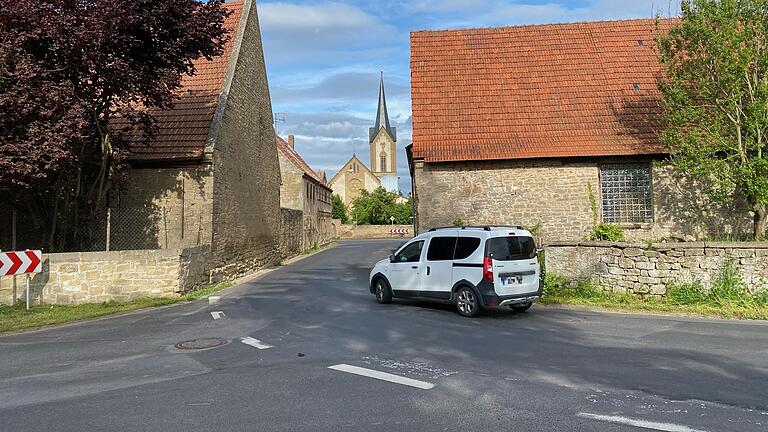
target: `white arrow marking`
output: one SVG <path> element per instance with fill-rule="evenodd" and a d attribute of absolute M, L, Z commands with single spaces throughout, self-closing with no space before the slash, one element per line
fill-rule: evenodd
<path fill-rule="evenodd" d="M 21 261 L 21 265 L 17 273 L 23 274 L 28 273 L 29 273 L 31 269 L 29 269 L 30 266 L 32 262 L 30 258 L 23 252 L 18 252 L 17 255 Z"/>
<path fill-rule="evenodd" d="M 258 340 L 254 338 L 250 337 L 244 337 L 240 339 L 242 343 L 251 346 L 260 350 L 263 350 L 273 348 L 273 346 L 265 344 Z"/>
<path fill-rule="evenodd" d="M 225 316 L 224 312 L 218 311 L 216 312 L 211 312 L 211 314 L 214 320 L 218 320 L 224 317 L 226 317 Z"/>
<path fill-rule="evenodd" d="M 0 276 L 5 276 L 12 263 L 10 259 L 7 254 L 8 253 L 0 253 Z"/>
<path fill-rule="evenodd" d="M 396 375 L 369 369 L 343 364 L 332 366 L 328 368 L 330 369 L 376 379 L 426 390 L 432 389 L 434 384 L 422 381 L 412 379 Z"/>
<path fill-rule="evenodd" d="M 698 429 L 694 429 L 687 426 L 668 423 L 653 422 L 649 421 L 634 419 L 618 416 L 601 415 L 588 413 L 579 413 L 578 417 L 611 423 L 627 425 L 641 428 L 667 432 L 705 432 Z"/>

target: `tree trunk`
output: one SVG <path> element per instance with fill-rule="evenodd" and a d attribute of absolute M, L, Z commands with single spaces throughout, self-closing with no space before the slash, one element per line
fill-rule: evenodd
<path fill-rule="evenodd" d="M 766 228 L 766 224 L 768 217 L 768 212 L 765 205 L 755 205 L 754 228 L 754 236 L 756 240 L 761 241 L 765 239 Z"/>

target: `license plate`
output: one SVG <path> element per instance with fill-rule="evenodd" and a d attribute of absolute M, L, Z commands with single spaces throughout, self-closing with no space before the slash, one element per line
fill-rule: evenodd
<path fill-rule="evenodd" d="M 510 276 L 512 277 L 507 277 L 506 280 L 505 284 L 509 285 L 516 284 L 522 284 L 523 279 L 522 276 Z"/>

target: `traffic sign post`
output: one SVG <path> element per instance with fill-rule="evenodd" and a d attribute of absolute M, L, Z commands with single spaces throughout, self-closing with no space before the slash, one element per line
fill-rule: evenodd
<path fill-rule="evenodd" d="M 0 253 L 0 277 L 7 276 L 13 276 L 27 274 L 25 298 L 27 311 L 30 309 L 30 293 L 31 275 L 35 273 L 42 273 L 42 252 L 39 250 L 28 250 L 21 252 L 4 252 Z"/>

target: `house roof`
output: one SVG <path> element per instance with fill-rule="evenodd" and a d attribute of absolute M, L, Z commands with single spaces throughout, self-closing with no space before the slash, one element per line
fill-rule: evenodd
<path fill-rule="evenodd" d="M 158 133 L 148 145 L 135 140 L 131 146 L 131 160 L 151 161 L 202 158 L 222 90 L 229 60 L 233 50 L 234 42 L 240 30 L 239 24 L 243 10 L 243 0 L 224 3 L 223 7 L 231 12 L 224 22 L 225 29 L 229 31 L 229 38 L 222 55 L 209 61 L 203 57 L 193 62 L 196 69 L 195 75 L 183 77 L 173 108 L 165 110 L 149 110 L 157 121 Z"/>
<path fill-rule="evenodd" d="M 411 34 L 412 103 L 413 107 L 413 157 L 430 162 L 593 156 L 621 156 L 665 153 L 659 146 L 660 110 L 658 84 L 662 70 L 652 43 L 660 29 L 668 28 L 675 21 L 646 19 L 443 31 L 419 31 Z"/>
<path fill-rule="evenodd" d="M 276 136 L 276 140 L 278 149 L 291 163 L 302 171 L 304 176 L 323 187 L 329 190 L 331 189 L 324 180 L 324 175 L 320 176 L 317 171 L 313 170 L 309 165 L 298 153 L 295 149 L 291 148 L 289 144 L 279 136 Z"/>

